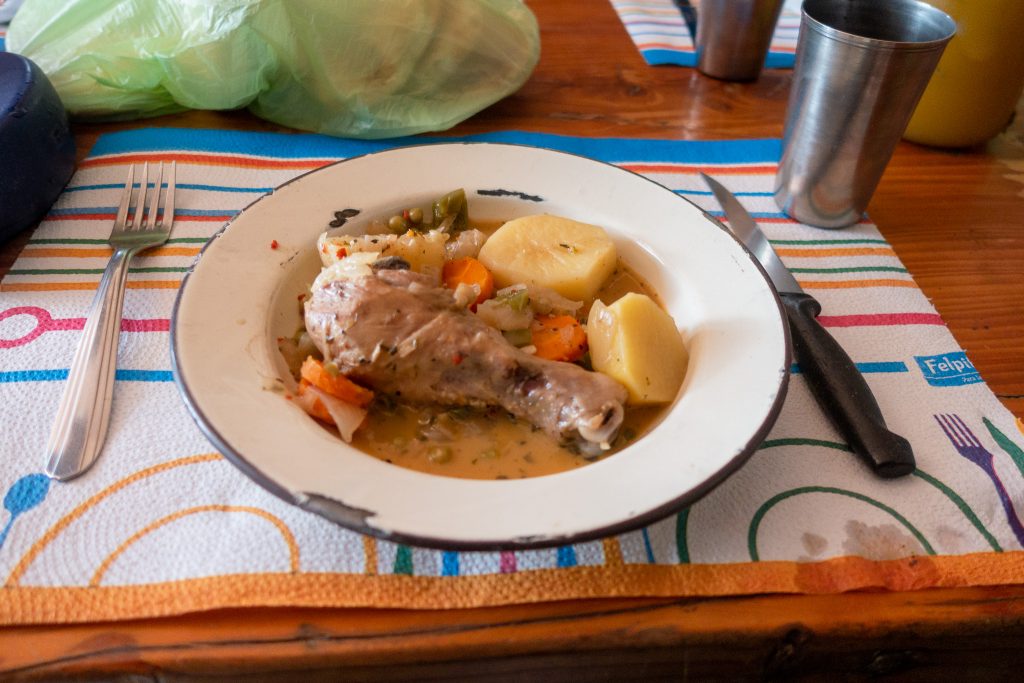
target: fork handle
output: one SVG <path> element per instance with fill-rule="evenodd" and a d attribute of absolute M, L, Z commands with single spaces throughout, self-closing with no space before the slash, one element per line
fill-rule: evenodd
<path fill-rule="evenodd" d="M 66 481 L 81 475 L 93 464 L 102 449 L 109 424 L 125 287 L 128 269 L 134 249 L 116 249 L 105 269 L 90 307 L 84 330 L 73 359 L 47 447 L 47 463 L 44 471 L 50 478 Z"/>
<path fill-rule="evenodd" d="M 976 463 L 982 468 L 992 481 L 1005 513 L 1007 517 L 1007 521 L 1019 543 L 1024 547 L 1024 527 L 1014 507 L 1012 498 L 995 469 L 992 456 L 989 453 L 989 457 Z"/>

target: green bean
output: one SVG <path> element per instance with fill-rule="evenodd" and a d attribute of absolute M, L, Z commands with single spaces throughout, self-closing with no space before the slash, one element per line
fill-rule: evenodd
<path fill-rule="evenodd" d="M 464 189 L 460 188 L 449 193 L 434 201 L 432 206 L 433 222 L 437 227 L 446 229 L 452 233 L 456 233 L 465 230 L 468 226 L 468 205 Z"/>

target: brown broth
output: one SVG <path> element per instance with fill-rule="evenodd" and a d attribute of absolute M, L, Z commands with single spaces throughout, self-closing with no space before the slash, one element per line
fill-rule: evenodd
<path fill-rule="evenodd" d="M 595 458 L 589 458 L 560 445 L 555 439 L 527 423 L 499 410 L 464 410 L 448 411 L 432 407 L 419 407 L 400 405 L 391 410 L 372 410 L 354 437 L 354 446 L 386 462 L 429 474 L 472 479 L 514 479 L 547 475 L 574 469 L 603 458 L 622 448 L 651 427 L 661 415 L 663 407 L 627 407 L 622 429 L 611 450 Z"/>

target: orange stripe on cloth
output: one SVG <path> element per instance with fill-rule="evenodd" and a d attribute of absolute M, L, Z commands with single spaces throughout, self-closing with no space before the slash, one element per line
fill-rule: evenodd
<path fill-rule="evenodd" d="M 98 286 L 98 281 L 94 282 L 56 282 L 48 283 L 28 282 L 0 283 L 0 292 L 51 291 L 90 290 L 95 290 Z M 179 289 L 182 283 L 176 280 L 129 280 L 125 285 L 130 289 Z"/>
<path fill-rule="evenodd" d="M 638 12 L 648 16 L 655 15 L 661 15 L 679 19 L 681 15 L 676 8 L 672 7 L 660 8 L 638 3 L 639 4 L 616 4 L 615 8 L 617 12 L 624 13 Z"/>
<path fill-rule="evenodd" d="M 223 456 L 218 453 L 209 453 L 180 458 L 153 466 L 136 472 L 122 479 L 93 495 L 59 520 L 36 541 L 19 561 L 10 574 L 4 588 L 15 586 L 34 559 L 66 528 L 90 509 L 111 495 L 136 482 L 165 471 L 188 465 L 223 460 Z M 5 591 L 0 590 L 0 596 Z"/>
<path fill-rule="evenodd" d="M 694 52 L 695 47 L 670 43 L 660 42 L 644 42 L 640 43 L 636 43 L 636 47 L 641 50 L 661 49 L 677 51 L 686 53 L 690 52 Z"/>
<path fill-rule="evenodd" d="M 728 166 L 680 164 L 653 164 L 628 163 L 617 165 L 628 170 L 639 173 L 665 173 L 694 174 L 702 172 L 718 175 L 753 175 L 774 174 L 777 169 L 777 165 Z"/>
<path fill-rule="evenodd" d="M 776 247 L 775 250 L 778 255 L 790 257 L 821 257 L 870 256 L 897 256 L 891 247 L 864 247 L 830 248 L 813 249 Z"/>
<path fill-rule="evenodd" d="M 20 256 L 26 258 L 109 258 L 114 253 L 111 248 L 30 248 L 23 249 Z M 159 247 L 139 252 L 138 256 L 143 257 L 172 256 L 196 256 L 200 251 L 201 247 Z"/>
<path fill-rule="evenodd" d="M 610 537 L 602 540 L 605 564 L 608 567 L 619 567 L 623 565 L 624 561 L 620 541 L 615 537 Z"/>
<path fill-rule="evenodd" d="M 99 586 L 106 572 L 112 563 L 132 545 L 145 536 L 159 528 L 184 517 L 205 512 L 243 512 L 258 516 L 272 523 L 280 533 L 289 550 L 290 568 L 292 572 L 298 572 L 300 568 L 300 557 L 298 545 L 292 532 L 281 519 L 262 509 L 248 506 L 210 505 L 204 505 L 178 511 L 153 522 L 131 536 L 110 554 L 104 560 L 94 574 L 90 582 L 90 586 Z"/>
<path fill-rule="evenodd" d="M 339 159 L 278 159 L 228 155 L 196 153 L 173 153 L 155 152 L 153 153 L 138 153 L 99 157 L 84 160 L 79 164 L 80 168 L 100 166 L 121 165 L 140 162 L 176 161 L 184 164 L 189 163 L 212 166 L 276 169 L 314 169 L 333 163 Z"/>
<path fill-rule="evenodd" d="M 704 565 L 624 565 L 620 567 L 581 566 L 503 574 L 448 577 L 322 573 L 293 574 L 289 573 L 238 574 L 144 585 L 81 587 L 7 587 L 0 591 L 0 625 L 47 624 L 160 617 L 223 608 L 264 607 L 348 607 L 446 609 L 612 597 L 682 597 L 747 595 L 768 593 L 825 594 L 859 590 L 904 590 L 1018 584 L 1024 573 L 1024 551 L 1002 553 L 979 553 L 956 556 L 922 556 L 886 561 L 875 561 L 848 556 L 819 562 L 766 562 Z"/>
<path fill-rule="evenodd" d="M 803 280 L 798 281 L 802 288 L 807 289 L 848 289 L 878 287 L 891 287 L 918 288 L 917 284 L 911 280 L 887 279 L 865 279 L 861 280 L 848 280 L 838 281 L 816 280 L 815 281 Z"/>
<path fill-rule="evenodd" d="M 376 575 L 378 566 L 378 551 L 376 539 L 369 536 L 363 536 L 364 560 L 364 573 L 368 575 Z"/>

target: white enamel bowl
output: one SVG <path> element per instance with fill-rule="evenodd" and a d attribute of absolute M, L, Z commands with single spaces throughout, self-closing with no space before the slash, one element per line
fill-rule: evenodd
<path fill-rule="evenodd" d="M 788 380 L 789 337 L 779 301 L 757 261 L 719 224 L 666 188 L 633 173 L 575 155 L 531 147 L 483 143 L 457 143 L 400 148 L 346 160 L 295 179 L 250 205 L 209 242 L 179 292 L 172 323 L 172 360 L 176 381 L 197 423 L 214 445 L 255 481 L 286 500 L 359 532 L 425 546 L 458 549 L 505 549 L 550 546 L 621 532 L 656 520 L 695 501 L 742 464 L 765 437 L 780 410 Z M 343 227 L 357 233 L 370 217 L 386 217 L 404 206 L 429 204 L 430 200 L 460 186 L 466 190 L 473 218 L 490 221 L 546 212 L 602 226 L 613 236 L 621 257 L 653 285 L 683 334 L 691 358 L 683 387 L 666 417 L 629 447 L 597 463 L 560 474 L 520 480 L 481 481 L 426 475 L 388 464 L 344 444 L 271 387 L 286 371 L 274 340 L 294 333 L 300 321 L 296 300 L 319 270 L 315 241 L 337 212 L 350 207 L 360 212 Z"/>

